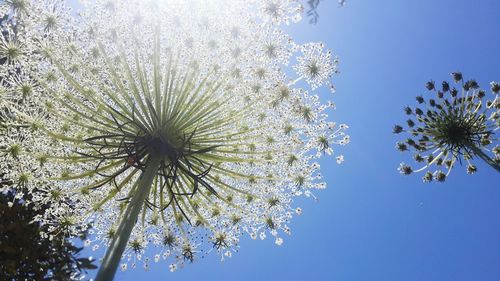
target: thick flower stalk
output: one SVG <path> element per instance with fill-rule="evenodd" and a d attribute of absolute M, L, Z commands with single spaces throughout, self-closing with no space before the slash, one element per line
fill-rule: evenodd
<path fill-rule="evenodd" d="M 479 158 L 496 170 L 500 172 L 500 148 L 495 133 L 498 129 L 500 124 L 499 112 L 500 108 L 500 101 L 498 97 L 500 86 L 496 81 L 491 83 L 491 93 L 485 93 L 475 80 L 464 81 L 461 72 L 451 73 L 454 83 L 443 81 L 439 89 L 432 80 L 426 84 L 426 88 L 433 96 L 428 97 L 420 96 L 415 97 L 418 104 L 415 108 L 407 107 L 403 110 L 409 117 L 406 128 L 396 124 L 393 130 L 394 134 L 406 133 L 410 135 L 406 140 L 396 144 L 396 148 L 402 152 L 414 150 L 414 159 L 421 167 L 415 169 L 404 163 L 400 163 L 399 172 L 406 175 L 427 170 L 423 177 L 424 182 L 438 181 L 443 182 L 457 163 L 467 163 L 467 174 L 474 174 L 478 168 L 471 162 L 475 158 Z"/>
<path fill-rule="evenodd" d="M 30 39 L 23 43 L 37 50 L 30 58 L 30 80 L 35 94 L 27 96 L 35 110 L 29 111 L 6 97 L 5 104 L 30 127 L 30 134 L 39 144 L 21 156 L 29 159 L 40 175 L 34 178 L 50 183 L 45 200 L 64 197 L 75 199 L 75 208 L 60 207 L 51 211 L 64 217 L 69 225 L 91 222 L 96 232 L 87 243 L 96 249 L 103 245 L 108 247 L 96 280 L 111 280 L 120 261 L 122 271 L 142 261 L 146 269 L 153 258 L 155 262 L 173 256 L 171 271 L 215 249 L 224 259 L 237 250 L 240 236 L 246 234 L 264 239 L 269 232 L 280 246 L 283 242 L 282 233 L 291 233 L 288 224 L 294 213 L 302 211 L 293 207 L 293 198 L 299 195 L 314 196 L 310 190 L 324 188 L 317 159 L 326 154 L 334 154 L 334 144 L 346 144 L 350 140 L 343 131 L 348 127 L 327 120 L 327 111 L 335 106 L 331 101 L 323 105 L 318 96 L 297 86 L 308 82 L 313 89 L 329 83 L 338 63 L 321 43 L 298 45 L 280 29 L 280 23 L 298 19 L 302 8 L 294 1 L 276 1 L 278 6 L 270 6 L 270 1 L 139 1 L 91 1 L 77 19 L 71 18 L 59 1 L 39 1 L 27 6 L 24 18 Z M 54 19 L 49 28 L 44 12 L 28 12 L 41 7 Z M 297 69 L 297 77 L 288 77 L 291 69 Z M 298 61 L 297 65 L 289 68 L 288 61 Z M 56 9 L 50 9 L 50 3 L 57 3 Z M 343 156 L 337 155 L 337 162 L 343 162 Z"/>

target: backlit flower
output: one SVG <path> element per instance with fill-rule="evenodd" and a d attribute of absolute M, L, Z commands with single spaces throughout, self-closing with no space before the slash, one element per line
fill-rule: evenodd
<path fill-rule="evenodd" d="M 71 226 L 91 222 L 100 235 L 90 240 L 96 249 L 101 245 L 108 246 L 97 280 L 109 279 L 121 262 L 120 269 L 134 268 L 139 260 L 148 269 L 150 256 L 156 261 L 160 255 L 177 259 L 170 267 L 171 272 L 214 249 L 222 256 L 238 246 L 239 237 L 245 234 L 263 239 L 267 232 L 276 237 L 279 232 L 291 233 L 287 225 L 295 211 L 292 198 L 302 194 L 316 198 L 310 190 L 324 188 L 317 161 L 323 154 L 335 154 L 335 144 L 348 144 L 347 127 L 326 120 L 334 103 L 323 104 L 318 95 L 296 86 L 299 79 L 305 79 L 313 90 L 329 82 L 337 64 L 321 44 L 303 45 L 296 69 L 301 78 L 289 77 L 288 58 L 298 53 L 297 44 L 280 30 L 279 24 L 296 11 L 295 1 L 255 1 L 265 6 L 259 14 L 252 14 L 246 1 L 210 1 L 210 6 L 198 1 L 97 1 L 89 3 L 79 19 L 71 18 L 70 11 L 56 1 L 45 0 L 29 5 L 38 13 L 26 13 L 21 23 L 29 34 L 22 43 L 37 51 L 22 60 L 29 66 L 27 76 L 15 76 L 15 69 L 7 64 L 1 68 L 13 77 L 4 83 L 8 91 L 16 91 L 17 95 L 6 95 L 2 103 L 28 126 L 6 134 L 1 144 L 10 149 L 9 163 L 19 162 L 8 177 L 19 179 L 26 170 L 36 174 L 19 180 L 45 182 L 46 193 L 38 201 L 72 198 L 74 206 L 56 205 L 51 211 Z M 207 233 L 212 243 L 203 243 Z M 11 149 L 19 141 L 20 149 Z M 276 244 L 281 245 L 282 239 L 277 237 Z M 20 133 L 29 137 L 19 139 Z"/>

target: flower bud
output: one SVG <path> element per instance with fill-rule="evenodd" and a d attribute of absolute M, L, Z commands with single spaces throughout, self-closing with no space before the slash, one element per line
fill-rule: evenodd
<path fill-rule="evenodd" d="M 430 81 L 426 83 L 426 88 L 430 91 L 435 89 L 435 85 L 434 81 Z"/>
<path fill-rule="evenodd" d="M 490 83 L 491 87 L 491 91 L 496 94 L 498 94 L 500 91 L 500 84 L 497 82 L 492 82 Z"/>
<path fill-rule="evenodd" d="M 400 125 L 395 125 L 393 129 L 393 133 L 396 134 L 398 134 L 402 132 L 403 131 L 403 127 L 399 126 Z"/>
<path fill-rule="evenodd" d="M 467 167 L 467 174 L 475 174 L 477 171 L 477 167 L 475 165 L 469 164 Z"/>
<path fill-rule="evenodd" d="M 454 81 L 458 83 L 458 82 L 462 80 L 463 76 L 462 78 L 462 73 L 460 72 L 455 72 L 451 73 L 452 76 Z"/>
<path fill-rule="evenodd" d="M 435 176 L 435 180 L 439 182 L 444 182 L 446 179 L 446 174 L 443 172 L 442 171 L 438 171 L 436 175 Z"/>
<path fill-rule="evenodd" d="M 410 128 L 414 126 L 415 124 L 413 120 L 409 119 L 408 118 L 407 123 Z"/>
<path fill-rule="evenodd" d="M 407 115 L 411 115 L 412 113 L 412 109 L 408 106 L 404 108 L 404 110 Z"/>
<path fill-rule="evenodd" d="M 456 97 L 458 93 L 458 90 L 454 88 L 453 88 L 450 93 L 451 93 L 452 98 L 453 97 Z"/>
<path fill-rule="evenodd" d="M 443 81 L 442 84 L 442 91 L 445 92 L 449 91 L 450 90 L 450 86 L 448 82 L 447 81 Z"/>

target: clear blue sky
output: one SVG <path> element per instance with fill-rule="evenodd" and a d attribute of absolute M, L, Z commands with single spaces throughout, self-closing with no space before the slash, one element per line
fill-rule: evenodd
<path fill-rule="evenodd" d="M 146 273 L 142 268 L 117 273 L 116 280 L 243 280 L 276 281 L 284 280 L 385 281 L 500 281 L 500 176 L 490 167 L 478 162 L 479 173 L 468 177 L 459 166 L 452 173 L 451 177 L 443 184 L 422 184 L 420 175 L 409 177 L 400 176 L 396 170 L 401 160 L 409 160 L 410 154 L 401 154 L 393 148 L 399 137 L 392 135 L 392 126 L 405 120 L 403 105 L 413 105 L 415 96 L 424 93 L 425 81 L 449 79 L 449 72 L 461 70 L 467 78 L 476 78 L 484 88 L 491 81 L 500 79 L 500 0 L 396 0 L 348 1 L 345 8 L 339 10 L 335 0 L 326 0 L 319 6 L 320 19 L 317 25 L 302 24 L 293 27 L 291 32 L 299 42 L 322 40 L 340 56 L 342 73 L 334 80 L 338 90 L 334 98 L 338 108 L 331 116 L 333 120 L 350 124 L 351 144 L 343 149 L 346 159 L 342 166 L 337 166 L 332 158 L 323 162 L 323 173 L 328 183 L 328 189 L 318 193 L 319 203 L 304 199 L 299 201 L 304 210 L 303 215 L 294 219 L 292 225 L 293 235 L 280 247 L 275 246 L 272 240 L 254 241 L 248 238 L 242 239 L 240 253 L 221 263 L 216 255 L 211 255 L 171 274 L 166 263 L 153 264 L 151 270 Z M 323 88 L 323 95 L 329 95 L 328 90 Z"/>

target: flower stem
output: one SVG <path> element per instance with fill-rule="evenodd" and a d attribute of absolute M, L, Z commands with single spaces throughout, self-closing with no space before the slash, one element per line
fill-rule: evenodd
<path fill-rule="evenodd" d="M 289 82 L 288 85 L 289 87 L 294 85 L 300 81 L 305 77 L 303 76 L 302 76 L 298 77 L 298 78 L 294 80 Z"/>
<path fill-rule="evenodd" d="M 161 154 L 152 154 L 148 160 L 145 169 L 139 178 L 137 190 L 133 195 L 124 212 L 116 232 L 107 250 L 97 275 L 95 281 L 108 281 L 112 280 L 116 272 L 119 263 L 128 241 L 133 228 L 137 221 L 138 216 L 143 207 L 144 203 L 150 192 L 153 180 L 154 179 L 160 165 L 162 159 Z"/>
<path fill-rule="evenodd" d="M 480 149 L 474 145 L 469 146 L 474 153 L 474 154 L 479 157 L 496 170 L 498 171 L 496 172 L 500 172 L 500 165 L 497 163 L 487 155 Z"/>

